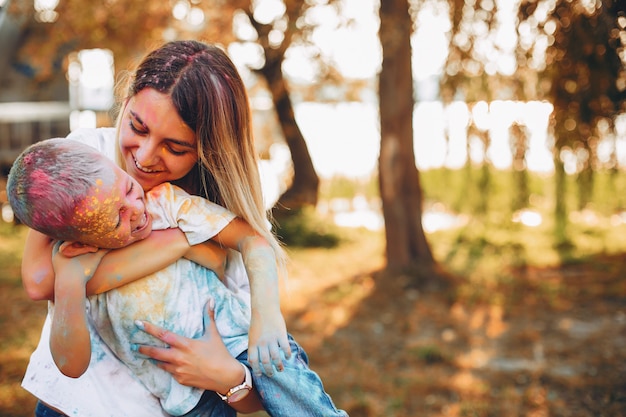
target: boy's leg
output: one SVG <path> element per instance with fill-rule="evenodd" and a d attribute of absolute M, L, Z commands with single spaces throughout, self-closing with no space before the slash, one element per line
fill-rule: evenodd
<path fill-rule="evenodd" d="M 286 368 L 281 372 L 275 372 L 273 376 L 269 377 L 264 374 L 260 377 L 253 376 L 253 384 L 259 393 L 263 405 L 267 413 L 273 417 L 348 417 L 347 413 L 342 410 L 338 410 L 330 397 L 325 391 L 321 380 L 317 374 L 309 368 L 307 354 L 289 334 L 290 345 L 292 354 L 289 360 L 282 359 Z M 237 358 L 249 367 L 246 351 Z"/>

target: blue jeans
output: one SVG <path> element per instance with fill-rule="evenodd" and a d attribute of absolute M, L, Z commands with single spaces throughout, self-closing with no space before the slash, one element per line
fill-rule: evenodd
<path fill-rule="evenodd" d="M 237 415 L 236 411 L 224 402 L 214 391 L 205 391 L 198 404 L 189 412 L 183 415 L 182 417 L 236 417 Z"/>
<path fill-rule="evenodd" d="M 289 360 L 282 360 L 286 368 L 281 372 L 275 372 L 271 378 L 265 375 L 259 377 L 253 376 L 253 385 L 258 392 L 265 411 L 272 417 L 348 417 L 347 413 L 336 408 L 330 397 L 324 390 L 322 382 L 318 375 L 310 369 L 307 355 L 294 339 L 289 335 L 290 344 L 292 355 Z M 235 417 L 236 413 L 229 407 L 213 392 L 206 391 L 199 404 L 189 413 L 183 417 Z M 237 359 L 250 368 L 247 351 L 239 355 Z"/>
<path fill-rule="evenodd" d="M 58 412 L 47 406 L 43 403 L 39 401 L 38 401 L 36 406 L 35 413 L 35 417 L 64 417 L 65 415 Z"/>
<path fill-rule="evenodd" d="M 337 409 L 329 395 L 325 391 L 321 380 L 317 374 L 309 368 L 308 356 L 299 344 L 289 334 L 289 339 L 292 355 L 288 361 L 283 359 L 285 367 L 282 372 L 275 372 L 273 376 L 269 377 L 264 374 L 259 377 L 253 376 L 253 384 L 259 394 L 263 406 L 268 414 L 273 417 L 347 417 L 348 415 L 345 411 Z M 247 350 L 236 358 L 249 367 Z"/>

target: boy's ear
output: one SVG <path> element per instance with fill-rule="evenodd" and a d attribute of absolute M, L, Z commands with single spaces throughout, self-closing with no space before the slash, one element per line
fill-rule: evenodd
<path fill-rule="evenodd" d="M 91 253 L 99 251 L 97 247 L 88 245 L 78 242 L 63 242 L 59 247 L 59 252 L 67 257 L 73 257 L 87 253 Z"/>

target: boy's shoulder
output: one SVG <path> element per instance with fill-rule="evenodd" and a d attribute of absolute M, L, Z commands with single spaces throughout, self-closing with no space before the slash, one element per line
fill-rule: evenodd
<path fill-rule="evenodd" d="M 145 194 L 150 197 L 155 198 L 164 197 L 168 198 L 185 197 L 190 197 L 190 195 L 180 187 L 168 182 L 164 182 L 154 187 Z"/>

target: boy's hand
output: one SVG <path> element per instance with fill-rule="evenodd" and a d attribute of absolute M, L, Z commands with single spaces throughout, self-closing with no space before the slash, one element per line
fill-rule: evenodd
<path fill-rule="evenodd" d="M 248 359 L 253 371 L 256 376 L 261 376 L 263 372 L 268 376 L 273 376 L 274 372 L 274 367 L 280 372 L 284 370 L 283 360 L 280 353 L 281 349 L 286 359 L 291 358 L 291 350 L 287 335 L 286 327 L 284 319 L 279 310 L 272 312 L 266 311 L 261 314 L 253 314 L 250 327 L 249 338 Z"/>
<path fill-rule="evenodd" d="M 86 284 L 93 275 L 98 265 L 108 250 L 102 249 L 92 252 L 87 252 L 72 256 L 66 256 L 61 248 L 62 242 L 58 242 L 53 246 L 52 258 L 53 268 L 56 276 L 56 280 L 63 279 L 76 279 L 80 278 L 82 282 Z"/>

